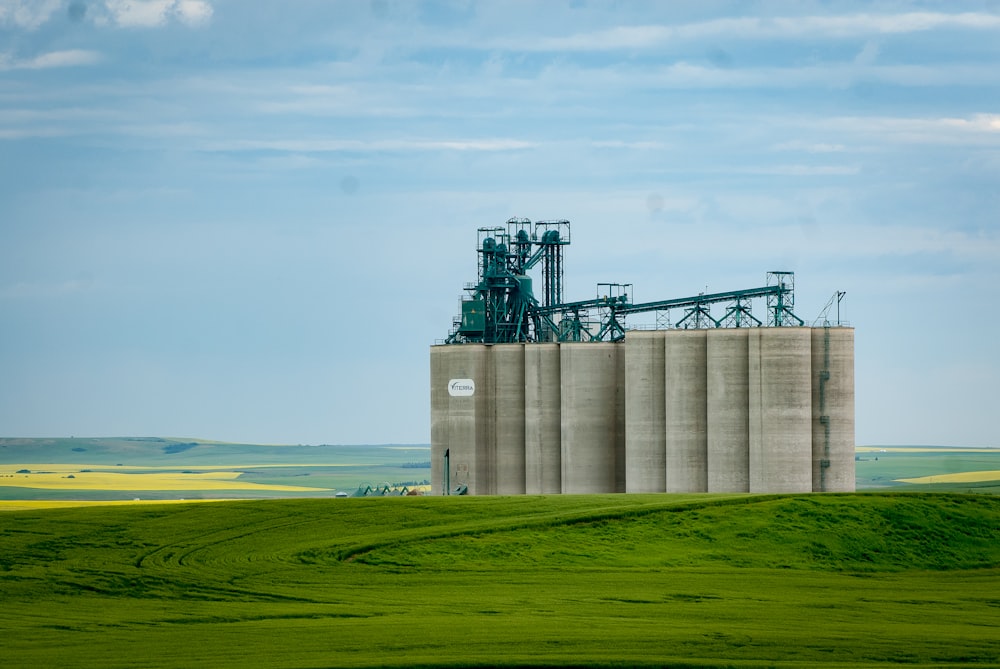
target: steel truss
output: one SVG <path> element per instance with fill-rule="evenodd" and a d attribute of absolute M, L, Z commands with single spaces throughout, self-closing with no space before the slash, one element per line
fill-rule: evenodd
<path fill-rule="evenodd" d="M 657 328 L 719 328 L 800 326 L 805 324 L 794 312 L 794 273 L 785 271 L 767 272 L 766 286 L 642 303 L 632 303 L 629 298 L 632 284 L 598 283 L 598 296 L 589 300 L 563 302 L 564 247 L 570 243 L 570 222 L 565 220 L 532 222 L 522 218 L 511 218 L 505 227 L 488 227 L 478 229 L 478 283 L 465 285 L 469 295 L 461 301 L 461 317 L 456 318 L 446 343 L 480 342 L 493 343 L 556 341 L 620 341 L 627 331 L 624 319 L 629 315 L 654 312 Z M 542 277 L 541 298 L 536 298 L 528 272 L 540 264 Z M 766 301 L 766 323 L 753 314 L 753 302 L 761 299 Z M 672 325 L 671 314 L 677 309 L 684 315 Z M 721 307 L 722 315 L 716 319 L 712 314 L 712 307 Z"/>

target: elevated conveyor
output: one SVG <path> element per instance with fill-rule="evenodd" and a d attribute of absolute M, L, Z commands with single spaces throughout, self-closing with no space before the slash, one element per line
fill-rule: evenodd
<path fill-rule="evenodd" d="M 673 328 L 696 329 L 730 327 L 801 326 L 805 323 L 794 312 L 794 273 L 780 271 L 768 272 L 766 286 L 632 304 L 629 297 L 630 284 L 598 284 L 604 294 L 591 299 L 563 302 L 563 250 L 570 242 L 570 222 L 565 220 L 532 222 L 527 219 L 511 218 L 505 227 L 480 228 L 478 248 L 478 282 L 465 285 L 469 295 L 461 301 L 461 313 L 445 343 L 484 343 L 618 341 L 624 338 L 627 328 L 624 320 L 630 315 L 655 312 L 658 320 Z M 535 297 L 533 280 L 527 272 L 535 268 L 541 269 L 541 298 Z M 766 321 L 753 314 L 754 302 L 766 302 Z M 678 310 L 684 314 L 673 324 L 670 314 Z M 720 304 L 723 312 L 717 318 L 713 312 Z"/>

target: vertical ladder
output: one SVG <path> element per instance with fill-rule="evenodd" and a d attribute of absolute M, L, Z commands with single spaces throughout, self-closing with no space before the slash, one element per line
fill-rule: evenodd
<path fill-rule="evenodd" d="M 827 492 L 826 485 L 827 471 L 830 466 L 830 418 L 826 411 L 826 385 L 830 379 L 830 327 L 828 323 L 824 326 L 824 340 L 823 367 L 819 374 L 819 422 L 823 425 L 824 435 L 823 457 L 820 461 L 820 481 L 819 492 Z"/>

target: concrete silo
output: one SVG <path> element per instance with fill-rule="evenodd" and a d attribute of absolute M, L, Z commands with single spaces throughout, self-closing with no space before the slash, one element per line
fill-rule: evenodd
<path fill-rule="evenodd" d="M 560 345 L 561 451 L 562 493 L 601 493 L 624 492 L 623 470 L 624 450 L 624 394 L 623 390 L 624 368 L 621 344 L 609 342 L 565 343 Z"/>
<path fill-rule="evenodd" d="M 495 479 L 492 487 L 494 494 L 522 494 L 526 493 L 525 482 L 525 417 L 525 344 L 498 344 L 491 347 L 489 354 L 493 385 L 494 432 L 493 448 Z"/>
<path fill-rule="evenodd" d="M 667 330 L 664 339 L 665 464 L 666 472 L 666 492 L 704 492 L 708 490 L 707 449 L 707 392 L 706 381 L 707 342 L 705 330 Z"/>
<path fill-rule="evenodd" d="M 481 344 L 471 344 L 466 346 L 434 347 L 431 352 L 431 376 L 432 486 L 441 491 L 447 482 L 451 487 L 466 486 L 474 493 L 489 494 L 490 490 L 488 482 L 493 476 L 488 458 L 493 435 L 492 414 L 492 393 L 487 382 L 488 347 Z M 450 470 L 446 473 L 443 466 L 447 460 Z"/>
<path fill-rule="evenodd" d="M 706 374 L 707 380 L 707 492 L 748 492 L 750 488 L 749 401 L 749 383 L 748 344 L 750 329 L 746 328 L 708 329 L 706 333 L 707 345 Z"/>
<path fill-rule="evenodd" d="M 549 494 L 562 492 L 561 473 L 561 438 L 560 345 L 555 343 L 535 343 L 524 347 L 525 379 L 525 403 L 524 407 L 525 427 L 525 468 L 526 494 Z"/>
<path fill-rule="evenodd" d="M 812 428 L 811 329 L 802 327 L 782 327 L 778 328 L 756 328 L 749 330 L 749 492 L 812 492 Z"/>
<path fill-rule="evenodd" d="M 631 331 L 624 341 L 625 371 L 625 466 L 626 492 L 664 492 L 666 488 L 666 449 L 664 345 L 666 331 Z"/>
<path fill-rule="evenodd" d="M 855 458 L 854 329 L 847 327 L 812 328 L 812 475 L 814 492 L 853 492 L 855 488 Z"/>

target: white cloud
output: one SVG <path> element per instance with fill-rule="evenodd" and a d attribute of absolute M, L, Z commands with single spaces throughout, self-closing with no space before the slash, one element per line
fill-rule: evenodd
<path fill-rule="evenodd" d="M 105 0 L 105 6 L 114 24 L 123 27 L 155 27 L 162 26 L 173 20 L 195 27 L 208 23 L 213 15 L 213 7 L 205 0 Z"/>
<path fill-rule="evenodd" d="M 173 4 L 173 14 L 182 22 L 192 26 L 202 25 L 208 22 L 211 18 L 213 14 L 213 9 L 208 3 L 202 0 L 176 0 Z"/>
<path fill-rule="evenodd" d="M 534 148 L 537 143 L 513 139 L 498 138 L 494 139 L 453 140 L 376 140 L 372 141 L 327 139 L 247 140 L 211 144 L 207 149 L 218 151 L 260 150 L 284 151 L 301 153 L 322 152 L 423 151 L 510 151 Z"/>
<path fill-rule="evenodd" d="M 591 143 L 594 148 L 616 148 L 634 150 L 664 150 L 670 147 L 667 144 L 659 141 L 632 141 L 610 140 L 596 140 Z"/>
<path fill-rule="evenodd" d="M 31 70 L 92 65 L 100 61 L 101 57 L 98 52 L 86 50 L 66 50 L 45 53 L 30 59 L 23 59 L 19 60 L 11 58 L 8 54 L 0 54 L 0 71 L 7 70 L 27 69 Z"/>
<path fill-rule="evenodd" d="M 820 143 L 813 143 L 794 140 L 780 143 L 774 146 L 772 150 L 781 151 L 800 151 L 810 153 L 834 153 L 846 151 L 846 147 L 842 144 Z"/>
<path fill-rule="evenodd" d="M 817 122 L 822 128 L 873 136 L 883 141 L 917 144 L 979 145 L 985 142 L 993 143 L 1000 140 L 1000 114 L 987 114 L 983 113 L 962 117 L 918 118 L 884 117 L 840 117 L 827 119 Z"/>
<path fill-rule="evenodd" d="M 517 50 L 569 51 L 596 51 L 651 48 L 676 41 L 712 38 L 747 39 L 775 39 L 844 38 L 886 34 L 912 33 L 939 29 L 1000 30 L 1000 15 L 985 13 L 956 13 L 912 12 L 896 14 L 859 14 L 843 16 L 809 16 L 764 18 L 752 17 L 726 18 L 680 25 L 654 25 L 618 26 L 606 30 L 507 44 L 509 48 Z"/>
<path fill-rule="evenodd" d="M 862 169 L 857 165 L 813 165 L 793 164 L 791 165 L 777 165 L 743 168 L 728 168 L 725 173 L 738 174 L 754 174 L 784 176 L 847 176 L 859 174 Z"/>
<path fill-rule="evenodd" d="M 803 89 L 820 90 L 847 89 L 860 83 L 918 87 L 939 86 L 962 86 L 993 87 L 997 77 L 996 68 L 990 63 L 915 65 L 860 65 L 850 62 L 822 65 L 778 67 L 717 68 L 681 60 L 657 67 L 632 66 L 586 67 L 570 63 L 559 63 L 546 68 L 539 80 L 545 91 L 561 97 L 582 98 L 595 91 L 674 90 L 750 89 L 773 90 Z M 589 88 L 581 89 L 578 82 L 585 79 Z M 508 81 L 499 81 L 492 86 L 509 85 Z"/>
<path fill-rule="evenodd" d="M 173 20 L 197 28 L 209 22 L 213 14 L 212 5 L 206 0 L 105 0 L 94 4 L 92 14 L 99 25 L 114 25 L 124 27 L 159 27 Z M 64 0 L 0 0 L 0 25 L 7 24 L 30 30 L 36 29 L 50 20 L 63 9 Z"/>
<path fill-rule="evenodd" d="M 61 7 L 61 0 L 0 0 L 0 25 L 11 23 L 16 27 L 34 30 L 49 20 L 52 15 Z"/>

